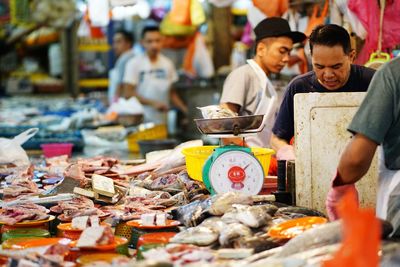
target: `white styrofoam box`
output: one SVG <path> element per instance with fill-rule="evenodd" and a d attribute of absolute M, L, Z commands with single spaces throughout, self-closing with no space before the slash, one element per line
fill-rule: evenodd
<path fill-rule="evenodd" d="M 346 130 L 366 94 L 362 91 L 355 93 L 318 93 L 296 94 L 294 98 L 295 145 L 296 157 L 296 205 L 316 209 L 325 213 L 325 202 L 328 191 L 330 188 L 330 182 L 337 168 L 341 154 L 352 136 L 352 134 Z M 378 176 L 377 154 L 376 153 L 368 173 L 356 184 L 359 194 L 361 206 L 375 207 L 376 199 L 376 192 Z"/>

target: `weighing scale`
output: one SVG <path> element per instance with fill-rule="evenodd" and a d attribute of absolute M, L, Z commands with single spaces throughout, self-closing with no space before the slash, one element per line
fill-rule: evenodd
<path fill-rule="evenodd" d="M 249 195 L 257 195 L 262 189 L 265 175 L 261 164 L 252 152 L 251 148 L 234 145 L 222 145 L 220 139 L 220 146 L 214 149 L 213 153 L 206 161 L 203 167 L 202 175 L 204 184 L 211 194 L 215 194 L 229 192 L 240 192 Z M 248 135 L 253 135 L 263 130 L 265 123 L 265 119 L 263 115 L 254 115 L 250 116 L 243 116 L 227 118 L 213 119 L 196 119 L 195 121 L 198 128 L 201 132 L 211 138 L 228 138 L 239 137 L 245 139 Z"/>

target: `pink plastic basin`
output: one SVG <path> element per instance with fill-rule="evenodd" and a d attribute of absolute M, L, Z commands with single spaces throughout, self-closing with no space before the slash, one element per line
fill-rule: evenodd
<path fill-rule="evenodd" d="M 56 157 L 54 156 L 68 155 L 68 157 L 71 157 L 73 145 L 72 143 L 50 143 L 46 144 L 42 144 L 41 146 L 44 156 L 47 158 Z"/>

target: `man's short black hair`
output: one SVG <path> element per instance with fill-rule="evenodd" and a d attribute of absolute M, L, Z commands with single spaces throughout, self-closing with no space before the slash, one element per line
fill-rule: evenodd
<path fill-rule="evenodd" d="M 351 48 L 350 37 L 349 33 L 342 27 L 334 24 L 330 24 L 326 25 L 321 25 L 316 27 L 312 32 L 309 38 L 311 54 L 313 53 L 313 45 L 321 45 L 331 47 L 338 45 L 342 46 L 344 52 L 347 56 L 351 52 Z"/>
<path fill-rule="evenodd" d="M 146 33 L 149 32 L 160 32 L 160 30 L 159 26 L 153 25 L 149 25 L 151 26 L 146 26 L 143 28 L 141 36 L 142 38 L 143 39 Z"/>
<path fill-rule="evenodd" d="M 120 29 L 122 30 L 118 30 L 115 32 L 115 36 L 117 34 L 121 34 L 125 40 L 126 41 L 132 44 L 134 43 L 134 39 L 133 34 L 125 30 L 124 30 Z"/>

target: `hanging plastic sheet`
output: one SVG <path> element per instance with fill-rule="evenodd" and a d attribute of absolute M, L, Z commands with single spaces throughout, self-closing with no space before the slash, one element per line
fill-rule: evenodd
<path fill-rule="evenodd" d="M 361 22 L 368 33 L 365 44 L 356 60 L 356 64 L 363 64 L 367 62 L 371 54 L 378 48 L 379 30 L 379 15 L 380 11 L 377 0 L 349 0 L 348 5 L 349 9 L 356 15 Z M 392 49 L 400 43 L 400 0 L 386 0 L 386 7 L 384 13 L 383 31 L 382 38 L 382 51 Z"/>
<path fill-rule="evenodd" d="M 344 15 L 351 26 L 353 32 L 362 39 L 366 38 L 367 33 L 363 25 L 356 15 L 348 8 L 348 0 L 335 0 L 334 3 L 343 15 Z"/>
<path fill-rule="evenodd" d="M 191 44 L 189 46 L 186 54 L 184 60 L 183 67 L 186 72 L 191 75 L 203 78 L 211 78 L 214 74 L 214 66 L 210 55 L 205 43 L 204 39 L 200 33 L 197 33 Z"/>
<path fill-rule="evenodd" d="M 108 0 L 89 0 L 88 3 L 89 16 L 92 26 L 97 27 L 103 27 L 108 25 L 109 21 L 109 4 Z"/>

